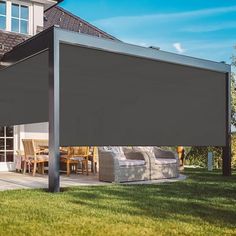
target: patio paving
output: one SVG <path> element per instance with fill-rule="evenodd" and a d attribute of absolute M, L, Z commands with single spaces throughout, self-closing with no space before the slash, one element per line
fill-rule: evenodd
<path fill-rule="evenodd" d="M 25 175 L 15 172 L 0 172 L 0 191 L 20 189 L 28 189 L 47 188 L 48 186 L 48 176 L 46 175 L 37 175 L 34 177 L 27 174 Z M 61 175 L 61 187 L 84 186 L 99 186 L 112 184 L 113 183 L 101 182 L 98 179 L 98 175 L 90 174 L 89 176 L 83 175 L 70 175 L 72 176 L 68 177 L 65 175 Z M 184 180 L 186 179 L 186 176 L 180 174 L 179 178 L 171 179 L 154 180 L 148 181 L 139 181 L 135 182 L 123 183 L 124 184 L 154 184 L 170 182 L 174 182 Z"/>

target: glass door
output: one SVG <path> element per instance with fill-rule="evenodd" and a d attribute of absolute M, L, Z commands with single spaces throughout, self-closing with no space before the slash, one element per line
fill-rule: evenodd
<path fill-rule="evenodd" d="M 0 162 L 13 162 L 14 160 L 14 130 L 13 126 L 8 126 L 6 127 L 0 127 Z"/>

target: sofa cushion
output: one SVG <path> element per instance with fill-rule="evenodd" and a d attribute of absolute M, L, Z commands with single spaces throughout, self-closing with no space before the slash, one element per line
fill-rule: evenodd
<path fill-rule="evenodd" d="M 75 161 L 81 161 L 86 160 L 82 157 L 71 157 L 70 160 Z"/>
<path fill-rule="evenodd" d="M 177 159 L 171 158 L 156 158 L 155 160 L 155 164 L 158 165 L 170 164 L 174 164 L 177 163 Z"/>
<path fill-rule="evenodd" d="M 140 166 L 145 165 L 145 161 L 143 160 L 119 160 L 119 163 L 120 167 L 125 167 Z"/>
<path fill-rule="evenodd" d="M 36 155 L 36 160 L 39 161 L 48 161 L 49 160 L 49 156 L 47 155 Z M 29 156 L 26 158 L 30 161 L 34 161 L 34 156 Z"/>
<path fill-rule="evenodd" d="M 129 153 L 133 151 L 133 148 L 130 146 L 123 146 L 122 149 L 124 153 L 125 154 Z"/>
<path fill-rule="evenodd" d="M 156 158 L 175 158 L 175 153 L 171 151 L 160 149 L 162 148 L 157 147 L 153 147 L 153 151 L 155 155 Z"/>

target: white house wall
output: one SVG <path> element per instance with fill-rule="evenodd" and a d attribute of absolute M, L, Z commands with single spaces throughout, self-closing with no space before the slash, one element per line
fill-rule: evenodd
<path fill-rule="evenodd" d="M 0 162 L 0 172 L 13 171 L 15 170 L 15 163 L 13 162 Z"/>
<path fill-rule="evenodd" d="M 38 3 L 34 3 L 33 6 L 33 22 L 32 26 L 34 28 L 32 29 L 34 36 L 37 32 L 37 27 L 43 27 L 44 23 L 44 7 L 43 5 Z"/>
<path fill-rule="evenodd" d="M 14 153 L 16 157 L 18 151 L 19 151 L 23 152 L 24 150 L 22 142 L 22 139 L 48 139 L 48 122 L 44 123 L 38 123 L 32 124 L 20 125 L 14 126 Z M 14 171 L 15 169 L 15 163 L 13 162 L 0 162 L 0 171 Z"/>
<path fill-rule="evenodd" d="M 22 139 L 48 139 L 48 122 L 44 122 L 46 123 L 39 123 L 22 125 L 16 126 L 16 135 L 15 139 L 17 143 L 16 144 L 15 151 L 19 150 L 23 151 L 23 148 Z"/>

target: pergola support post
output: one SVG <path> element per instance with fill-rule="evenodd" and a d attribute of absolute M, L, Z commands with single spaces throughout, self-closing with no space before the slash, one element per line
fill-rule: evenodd
<path fill-rule="evenodd" d="M 222 165 L 223 172 L 223 176 L 231 176 L 232 172 L 231 167 L 231 154 L 232 156 L 231 149 L 231 73 L 229 72 L 227 73 L 226 74 L 226 145 L 227 146 L 223 147 L 223 157 L 222 155 L 223 163 L 223 167 Z"/>
<path fill-rule="evenodd" d="M 223 147 L 223 176 L 231 176 L 231 171 L 232 173 L 231 166 L 231 145 L 229 144 L 228 143 L 226 147 Z"/>
<path fill-rule="evenodd" d="M 60 95 L 59 72 L 59 43 L 56 38 L 55 30 L 53 29 L 51 39 L 49 43 L 49 176 L 49 192 L 60 192 L 60 178 L 59 174 L 60 158 L 60 144 L 59 139 L 60 135 L 59 122 Z"/>

